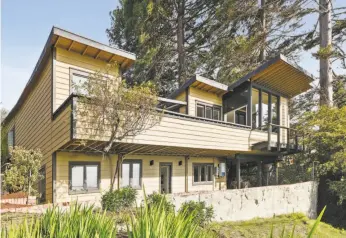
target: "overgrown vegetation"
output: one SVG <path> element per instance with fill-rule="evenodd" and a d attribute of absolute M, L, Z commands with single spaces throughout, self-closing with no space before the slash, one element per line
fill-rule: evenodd
<path fill-rule="evenodd" d="M 136 196 L 138 191 L 130 187 L 126 187 L 118 190 L 111 191 L 107 191 L 106 193 L 102 195 L 101 201 L 102 207 L 105 210 L 113 212 L 117 212 L 129 209 L 135 206 Z"/>
<path fill-rule="evenodd" d="M 147 198 L 146 202 L 147 202 L 149 208 L 152 207 L 162 206 L 165 211 L 168 212 L 174 212 L 174 205 L 169 201 L 168 201 L 166 196 L 158 193 L 153 193 L 147 196 Z"/>
<path fill-rule="evenodd" d="M 5 165 L 6 169 L 4 173 L 3 186 L 3 190 L 13 192 L 21 191 L 27 193 L 27 202 L 30 195 L 36 195 L 37 191 L 34 186 L 42 177 L 39 171 L 41 167 L 41 163 L 43 156 L 40 150 L 36 149 L 31 149 L 29 150 L 22 147 L 15 147 L 10 149 L 10 162 Z"/>
<path fill-rule="evenodd" d="M 206 206 L 205 202 L 189 201 L 188 202 L 184 202 L 179 210 L 179 213 L 186 214 L 195 213 L 194 222 L 202 226 L 204 226 L 209 223 L 210 223 L 214 215 L 214 211 L 212 206 Z"/>

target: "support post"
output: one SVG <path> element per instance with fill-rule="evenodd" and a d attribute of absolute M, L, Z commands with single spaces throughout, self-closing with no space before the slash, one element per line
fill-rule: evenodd
<path fill-rule="evenodd" d="M 189 156 L 185 156 L 185 193 L 188 193 L 188 164 Z"/>
<path fill-rule="evenodd" d="M 123 155 L 122 154 L 118 154 L 117 167 L 118 165 L 117 178 L 117 189 L 120 189 L 120 180 L 121 166 L 121 162 L 123 158 Z"/>
<path fill-rule="evenodd" d="M 278 161 L 275 161 L 274 165 L 275 167 L 275 180 L 277 186 L 279 183 L 279 174 Z"/>
<path fill-rule="evenodd" d="M 240 166 L 241 164 L 239 159 L 237 157 L 236 162 L 236 174 L 237 184 L 237 188 L 240 189 L 241 187 L 241 166 Z"/>
<path fill-rule="evenodd" d="M 257 174 L 258 186 L 261 187 L 262 185 L 262 162 L 263 161 L 259 160 L 257 162 Z"/>
<path fill-rule="evenodd" d="M 247 121 L 246 123 L 247 125 L 252 127 L 252 82 L 250 82 L 248 89 L 248 94 L 247 111 Z"/>
<path fill-rule="evenodd" d="M 270 151 L 271 151 L 271 137 L 272 129 L 272 125 L 270 122 L 268 125 L 268 141 L 267 150 Z"/>

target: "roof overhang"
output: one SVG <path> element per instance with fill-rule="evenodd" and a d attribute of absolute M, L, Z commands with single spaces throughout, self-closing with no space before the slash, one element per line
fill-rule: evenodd
<path fill-rule="evenodd" d="M 106 61 L 111 62 L 115 61 L 119 63 L 120 67 L 123 69 L 130 67 L 132 63 L 136 60 L 136 55 L 132 53 L 126 51 L 111 47 L 106 45 L 87 38 L 56 27 L 53 27 L 51 31 L 44 47 L 29 80 L 26 85 L 20 97 L 15 105 L 1 124 L 4 124 L 13 117 L 15 113 L 20 107 L 36 83 L 37 77 L 42 70 L 44 66 L 44 62 L 49 59 L 52 51 L 52 47 L 59 47 L 64 48 L 67 50 L 83 54 L 93 58 Z"/>
<path fill-rule="evenodd" d="M 53 27 L 51 34 L 50 40 L 49 44 L 58 47 L 81 54 L 87 56 L 104 61 L 109 62 L 118 62 L 120 66 L 124 69 L 128 68 L 136 59 L 135 54 L 116 48 L 103 44 L 87 38 L 65 30 L 55 27 Z"/>
<path fill-rule="evenodd" d="M 228 88 L 230 91 L 247 81 L 250 81 L 262 87 L 273 91 L 290 98 L 305 92 L 311 88 L 310 84 L 314 79 L 314 77 L 306 71 L 297 65 L 293 63 L 288 61 L 286 57 L 280 54 L 276 57 L 268 61 L 233 84 Z"/>
<path fill-rule="evenodd" d="M 195 75 L 195 76 L 186 82 L 178 89 L 172 93 L 169 97 L 170 98 L 175 98 L 181 93 L 189 87 L 193 87 L 201 90 L 204 91 L 216 94 L 220 96 L 224 94 L 228 91 L 228 86 L 224 84 L 215 81 L 201 76 L 199 75 Z"/>

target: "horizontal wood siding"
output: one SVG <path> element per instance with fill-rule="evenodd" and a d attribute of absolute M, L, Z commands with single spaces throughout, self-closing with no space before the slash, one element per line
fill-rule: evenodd
<path fill-rule="evenodd" d="M 57 152 L 57 202 L 70 202 L 74 200 L 82 201 L 86 201 L 94 203 L 99 203 L 102 194 L 109 189 L 111 182 L 111 178 L 115 169 L 117 159 L 116 155 L 112 156 L 111 163 L 111 167 L 108 159 L 104 158 L 100 155 L 89 155 L 81 153 Z M 131 160 L 133 159 L 142 161 L 142 189 L 137 190 L 139 199 L 143 196 L 143 188 L 145 188 L 146 194 L 149 194 L 160 191 L 160 178 L 159 173 L 160 163 L 172 163 L 172 193 L 185 193 L 185 158 L 181 156 L 155 156 L 133 155 L 126 155 L 123 160 Z M 69 162 L 73 161 L 101 162 L 101 170 L 100 192 L 74 195 L 68 195 L 69 185 Z M 188 161 L 188 186 L 189 191 L 209 191 L 221 189 L 226 189 L 225 178 L 215 179 L 212 184 L 206 185 L 193 185 L 192 163 L 213 163 L 215 167 L 221 162 L 215 158 L 197 158 L 191 157 Z M 150 167 L 150 161 L 154 159 L 154 164 Z M 179 161 L 182 161 L 182 165 L 179 167 Z M 117 186 L 117 180 L 115 183 L 115 189 Z"/>
<path fill-rule="evenodd" d="M 281 126 L 288 127 L 289 127 L 288 107 L 288 99 L 283 97 L 281 97 L 280 100 L 280 106 Z M 287 130 L 285 129 L 281 129 L 281 141 L 282 143 L 286 143 L 287 141 Z"/>
<path fill-rule="evenodd" d="M 168 116 L 163 116 L 161 122 L 153 127 L 143 132 L 139 135 L 134 137 L 124 139 L 122 142 L 156 145 L 173 146 L 194 148 L 209 149 L 231 150 L 238 151 L 248 151 L 252 144 L 258 142 L 263 141 L 267 139 L 267 133 L 258 131 L 252 131 L 250 134 L 250 129 L 239 128 L 227 126 L 223 126 L 218 124 L 206 123 L 196 120 L 192 120 Z M 86 139 L 97 138 L 101 140 L 107 140 L 107 135 L 103 135 L 103 137 L 95 137 L 95 132 L 91 125 L 85 122 L 81 116 L 78 115 L 76 125 L 76 139 Z"/>
<path fill-rule="evenodd" d="M 189 95 L 188 100 L 189 100 L 188 104 L 189 108 L 189 115 L 194 116 L 196 116 L 196 102 L 198 101 L 210 104 L 222 106 L 222 97 L 215 94 L 191 87 L 189 89 Z"/>
<path fill-rule="evenodd" d="M 56 61 L 55 65 L 56 69 L 55 76 L 56 74 L 56 81 L 55 106 L 54 111 L 65 101 L 70 94 L 70 68 L 80 70 L 86 72 L 91 73 L 102 70 L 104 72 L 106 69 L 108 64 L 104 61 L 103 61 L 86 56 L 83 56 L 77 53 L 65 50 L 66 49 L 58 48 L 56 50 Z M 111 75 L 116 76 L 118 75 L 118 67 L 112 68 L 109 72 Z"/>
<path fill-rule="evenodd" d="M 58 117 L 56 121 L 52 121 L 51 107 L 52 91 L 52 56 L 43 64 L 45 65 L 41 73 L 38 75 L 39 79 L 25 101 L 11 121 L 7 124 L 15 126 L 15 146 L 21 146 L 27 149 L 40 149 L 43 154 L 43 160 L 42 165 L 45 165 L 46 171 L 46 194 L 47 202 L 53 202 L 52 191 L 52 154 L 56 149 L 70 140 L 70 114 L 71 110 L 67 109 Z"/>

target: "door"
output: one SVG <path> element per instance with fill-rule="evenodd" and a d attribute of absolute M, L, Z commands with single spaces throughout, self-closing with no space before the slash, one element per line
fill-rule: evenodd
<path fill-rule="evenodd" d="M 170 162 L 169 164 L 167 163 L 161 164 L 160 162 L 160 192 L 163 194 L 171 193 L 171 183 L 172 169 L 172 165 Z"/>

